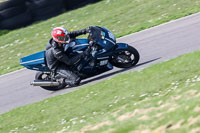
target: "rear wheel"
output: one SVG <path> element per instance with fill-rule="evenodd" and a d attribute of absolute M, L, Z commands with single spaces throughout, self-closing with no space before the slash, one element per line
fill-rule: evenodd
<path fill-rule="evenodd" d="M 50 80 L 50 74 L 49 73 L 37 72 L 35 76 L 36 81 L 37 80 L 48 81 Z M 65 88 L 66 85 L 64 84 L 62 84 L 58 86 L 39 86 L 42 88 L 46 90 L 53 91 L 55 91 Z"/>
<path fill-rule="evenodd" d="M 137 50 L 134 48 L 130 46 L 128 46 L 128 48 L 118 52 L 116 55 L 118 56 L 114 57 L 113 56 L 112 63 L 113 65 L 119 68 L 128 68 L 134 66 L 138 63 L 140 56 Z"/>

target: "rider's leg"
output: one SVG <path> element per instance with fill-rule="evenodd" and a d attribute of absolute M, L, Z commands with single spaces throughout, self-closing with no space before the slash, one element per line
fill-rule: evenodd
<path fill-rule="evenodd" d="M 56 72 L 59 76 L 65 79 L 64 82 L 69 85 L 71 86 L 75 86 L 79 85 L 79 84 L 81 80 L 81 78 L 73 72 L 68 69 L 67 68 L 65 65 L 61 65 L 57 68 Z"/>

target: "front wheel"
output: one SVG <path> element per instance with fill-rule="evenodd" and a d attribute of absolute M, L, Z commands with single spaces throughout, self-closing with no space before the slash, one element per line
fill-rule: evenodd
<path fill-rule="evenodd" d="M 50 80 L 50 74 L 49 73 L 37 72 L 35 76 L 36 81 L 37 80 L 48 81 Z M 39 86 L 42 88 L 46 90 L 53 91 L 55 91 L 65 88 L 66 85 L 64 84 L 62 84 L 58 86 Z"/>
<path fill-rule="evenodd" d="M 118 53 L 117 52 L 115 57 L 113 57 L 112 62 L 113 65 L 119 68 L 129 68 L 134 66 L 138 63 L 140 56 L 138 52 L 134 47 L 128 46 L 128 48 L 120 51 Z"/>

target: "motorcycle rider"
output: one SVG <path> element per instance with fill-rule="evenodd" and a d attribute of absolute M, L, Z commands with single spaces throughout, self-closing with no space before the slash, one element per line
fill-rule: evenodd
<path fill-rule="evenodd" d="M 57 27 L 53 29 L 51 34 L 52 36 L 52 37 L 47 44 L 46 49 L 46 59 L 47 65 L 52 72 L 53 72 L 58 76 L 63 78 L 65 83 L 71 86 L 76 86 L 80 84 L 81 78 L 76 74 L 72 71 L 69 68 L 81 60 L 79 59 L 81 59 L 90 54 L 91 50 L 90 48 L 87 49 L 83 52 L 72 57 L 69 57 L 68 54 L 66 54 L 64 50 L 65 46 L 70 44 L 73 40 L 74 41 L 77 36 L 89 33 L 89 28 L 86 28 L 81 30 L 70 32 L 68 32 L 65 28 L 61 27 Z"/>

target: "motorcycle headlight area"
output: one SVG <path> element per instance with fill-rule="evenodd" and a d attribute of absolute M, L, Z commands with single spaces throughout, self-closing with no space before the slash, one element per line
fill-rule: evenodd
<path fill-rule="evenodd" d="M 104 41 L 105 37 L 105 32 L 101 31 L 101 39 L 103 39 Z"/>
<path fill-rule="evenodd" d="M 108 32 L 108 36 L 115 41 L 116 39 L 113 33 L 112 32 Z"/>

